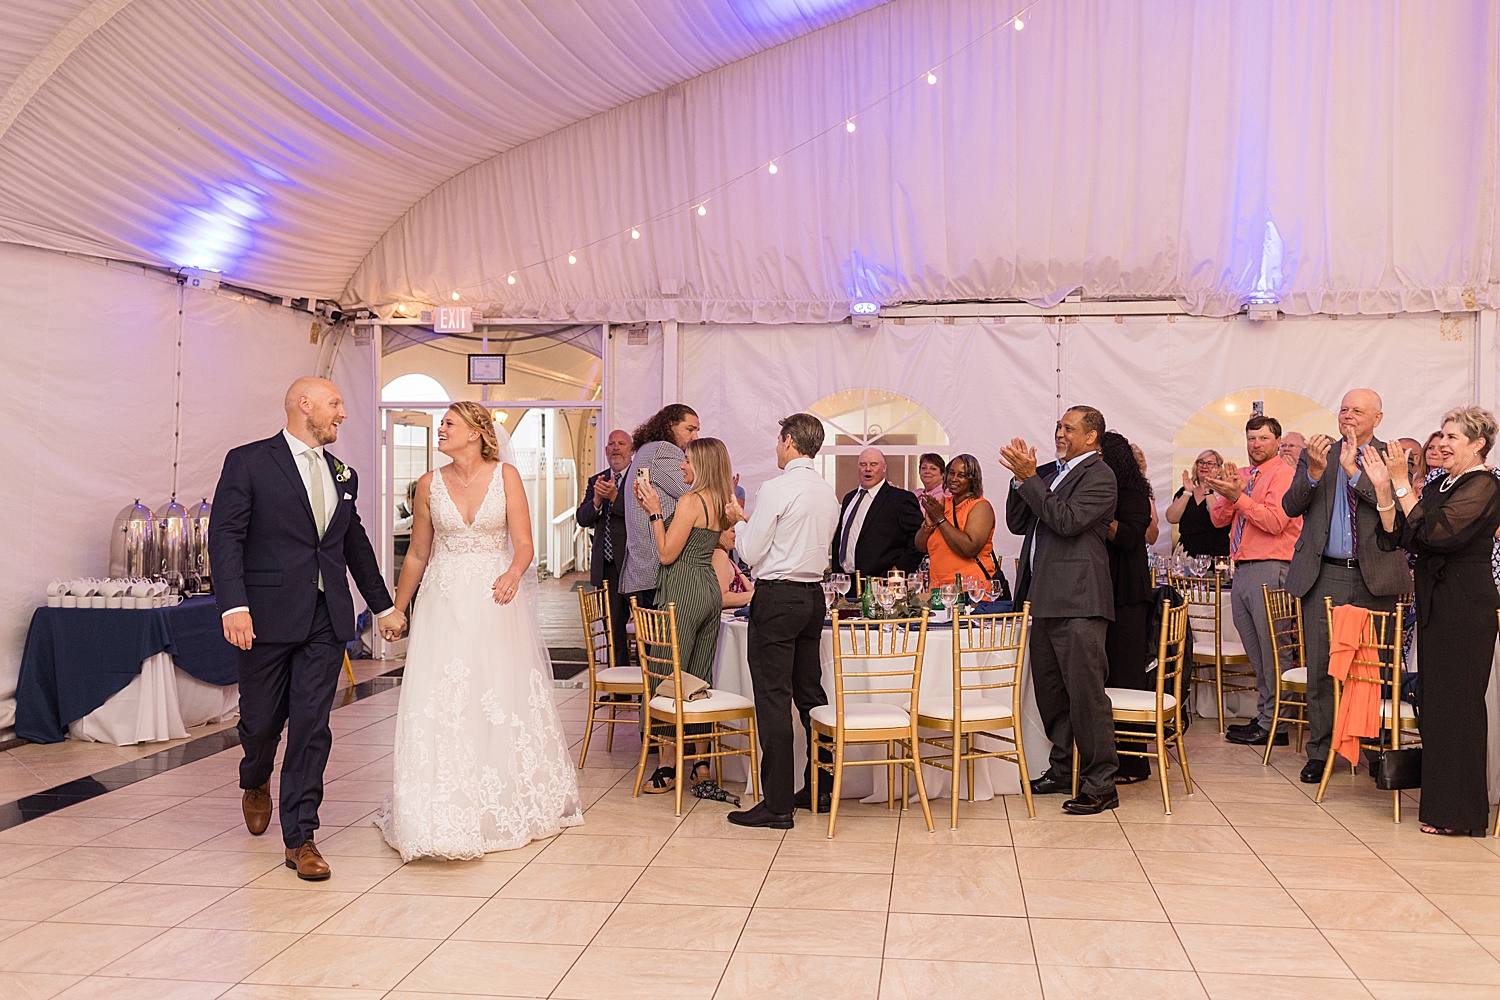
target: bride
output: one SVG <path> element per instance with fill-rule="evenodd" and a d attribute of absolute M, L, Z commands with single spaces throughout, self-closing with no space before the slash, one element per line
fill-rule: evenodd
<path fill-rule="evenodd" d="M 533 542 L 526 498 L 508 435 L 479 403 L 464 401 L 450 407 L 438 427 L 438 449 L 453 461 L 418 480 L 410 547 L 402 566 L 395 602 L 404 612 L 423 583 L 413 616 L 395 733 L 393 789 L 374 821 L 405 862 L 420 857 L 467 859 L 519 847 L 583 822 L 577 781 L 554 701 L 550 659 L 540 632 Z"/>

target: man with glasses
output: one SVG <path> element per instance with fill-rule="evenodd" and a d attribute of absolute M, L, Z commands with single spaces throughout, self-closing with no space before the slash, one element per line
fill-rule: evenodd
<path fill-rule="evenodd" d="M 1248 723 L 1229 726 L 1224 739 L 1237 744 L 1264 746 L 1269 739 L 1276 685 L 1270 634 L 1262 587 L 1282 590 L 1301 528 L 1301 519 L 1288 516 L 1281 502 L 1291 484 L 1294 470 L 1281 459 L 1282 429 L 1278 419 L 1257 414 L 1245 424 L 1247 453 L 1251 464 L 1241 469 L 1231 465 L 1206 483 L 1217 495 L 1210 512 L 1213 525 L 1230 528 L 1230 547 L 1235 569 L 1231 593 L 1232 619 L 1257 680 L 1257 716 Z M 1276 746 L 1289 742 L 1285 729 L 1276 736 Z"/>

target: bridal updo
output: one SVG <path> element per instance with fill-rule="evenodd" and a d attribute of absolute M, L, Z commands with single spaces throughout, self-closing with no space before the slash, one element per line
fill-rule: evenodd
<path fill-rule="evenodd" d="M 498 462 L 500 455 L 500 447 L 491 411 L 478 402 L 470 401 L 460 401 L 450 405 L 449 410 L 467 426 L 478 433 L 480 437 L 481 459 L 486 462 Z"/>

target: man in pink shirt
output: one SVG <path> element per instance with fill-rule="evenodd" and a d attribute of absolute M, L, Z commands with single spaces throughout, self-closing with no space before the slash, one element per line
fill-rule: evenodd
<path fill-rule="evenodd" d="M 1256 415 L 1246 422 L 1246 442 L 1250 466 L 1238 469 L 1228 465 L 1224 478 L 1206 480 L 1216 497 L 1209 514 L 1215 527 L 1230 526 L 1231 556 L 1236 566 L 1231 594 L 1232 620 L 1257 678 L 1258 700 L 1257 717 L 1247 724 L 1230 726 L 1225 738 L 1234 743 L 1264 746 L 1270 737 L 1269 728 L 1274 705 L 1275 680 L 1271 641 L 1262 588 L 1282 589 L 1302 526 L 1302 519 L 1288 517 L 1282 507 L 1282 497 L 1291 485 L 1295 471 L 1280 458 L 1282 429 L 1278 419 Z M 1277 735 L 1277 746 L 1288 742 L 1285 730 Z"/>

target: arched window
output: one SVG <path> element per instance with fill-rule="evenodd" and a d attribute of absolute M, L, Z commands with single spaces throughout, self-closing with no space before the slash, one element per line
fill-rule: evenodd
<path fill-rule="evenodd" d="M 382 402 L 421 402 L 448 403 L 450 399 L 447 390 L 434 378 L 426 374 L 410 373 L 395 377 L 383 387 L 382 394 Z"/>
<path fill-rule="evenodd" d="M 857 455 L 867 447 L 877 447 L 885 454 L 888 465 L 888 480 L 896 486 L 913 490 L 922 488 L 917 474 L 919 455 L 935 451 L 948 460 L 949 435 L 939 422 L 916 401 L 892 391 L 867 388 L 847 390 L 827 396 L 808 408 L 824 424 L 825 444 L 815 461 L 823 474 L 841 496 L 857 484 Z"/>

